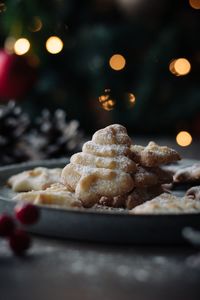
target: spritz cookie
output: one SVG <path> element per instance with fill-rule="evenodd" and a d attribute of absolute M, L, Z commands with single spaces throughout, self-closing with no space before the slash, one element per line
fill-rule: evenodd
<path fill-rule="evenodd" d="M 188 197 L 179 198 L 171 194 L 163 193 L 157 197 L 138 206 L 131 210 L 130 212 L 134 214 L 169 214 L 190 213 L 199 213 L 200 211 L 200 201 L 195 201 L 195 200 Z"/>
<path fill-rule="evenodd" d="M 136 164 L 129 156 L 131 152 L 130 150 L 131 140 L 127 133 L 126 129 L 122 125 L 114 124 L 98 131 L 94 134 L 91 141 L 85 143 L 81 153 L 76 154 L 71 157 L 70 162 L 63 170 L 61 175 L 62 181 L 68 188 L 75 192 L 76 197 L 81 200 L 85 207 L 89 207 L 97 203 L 102 196 L 111 197 L 126 194 L 134 188 L 134 181 L 131 175 L 136 169 Z"/>
<path fill-rule="evenodd" d="M 151 141 L 146 147 L 141 146 L 137 145 L 132 145 L 131 147 L 132 155 L 132 159 L 138 163 L 142 166 L 149 167 L 153 167 L 158 166 L 162 164 L 166 164 L 172 162 L 174 162 L 181 159 L 179 155 L 175 150 L 170 148 L 166 146 L 160 146 L 156 144 L 157 143 Z"/>
<path fill-rule="evenodd" d="M 45 189 L 51 185 L 51 184 L 59 182 L 60 180 L 61 173 L 62 169 L 58 168 L 50 169 L 42 167 L 38 167 L 31 170 L 28 170 L 15 175 L 10 177 L 7 182 L 10 187 L 11 187 L 13 191 L 18 192 L 24 192 L 34 190 L 41 190 Z"/>
<path fill-rule="evenodd" d="M 81 201 L 77 199 L 73 193 L 69 191 L 68 190 L 64 185 L 60 184 L 53 184 L 53 185 L 46 189 L 47 190 L 33 191 L 25 192 L 17 194 L 13 199 L 19 201 L 28 202 L 39 205 L 58 206 L 64 208 L 82 207 L 82 205 Z"/>

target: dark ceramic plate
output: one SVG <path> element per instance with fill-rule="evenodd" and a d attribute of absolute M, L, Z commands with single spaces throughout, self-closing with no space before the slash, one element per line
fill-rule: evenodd
<path fill-rule="evenodd" d="M 184 228 L 189 227 L 200 230 L 200 214 L 159 215 L 129 215 L 127 211 L 119 210 L 105 210 L 101 211 L 92 209 L 88 210 L 74 209 L 69 210 L 50 207 L 40 207 L 41 215 L 40 221 L 35 225 L 26 229 L 34 233 L 51 237 L 98 242 L 112 243 L 153 244 L 180 244 L 185 242 L 182 232 Z M 7 212 L 11 213 L 13 207 L 17 203 L 11 200 L 13 193 L 5 184 L 7 180 L 10 176 L 31 168 L 38 166 L 45 166 L 50 168 L 59 167 L 63 167 L 68 160 L 60 159 L 56 160 L 43 161 L 31 163 L 27 163 L 4 167 L 0 167 L 0 212 Z M 185 192 L 184 187 L 174 192 L 182 196 Z M 195 162 L 191 160 L 185 160 L 180 164 L 189 165 Z"/>

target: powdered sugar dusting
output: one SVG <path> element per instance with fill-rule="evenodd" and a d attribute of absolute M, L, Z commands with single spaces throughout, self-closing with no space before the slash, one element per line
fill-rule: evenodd
<path fill-rule="evenodd" d="M 85 206 L 89 207 L 97 203 L 101 196 L 115 196 L 127 193 L 133 189 L 134 183 L 130 174 L 136 169 L 135 163 L 127 157 L 130 153 L 130 139 L 124 127 L 120 125 L 114 124 L 96 132 L 93 136 L 92 141 L 86 142 L 83 146 L 82 153 L 75 154 L 71 159 L 70 168 L 65 167 L 62 173 L 63 182 L 70 185 L 70 181 L 68 172 L 74 172 L 77 179 L 75 182 L 75 193 L 77 197 L 83 201 Z M 80 178 L 75 174 L 79 174 Z"/>
<path fill-rule="evenodd" d="M 138 214 L 156 214 L 175 213 L 173 214 L 180 213 L 199 213 L 200 211 L 200 201 L 196 201 L 187 197 L 180 198 L 170 194 L 164 193 L 159 196 L 136 207 L 131 211 L 131 213 Z"/>
<path fill-rule="evenodd" d="M 111 156 L 111 157 L 115 155 L 127 155 L 129 152 L 129 147 L 125 145 L 111 144 L 113 145 L 102 145 L 97 144 L 92 141 L 87 141 L 83 146 L 83 152 L 87 153 L 91 153 L 96 155 L 105 156 Z"/>

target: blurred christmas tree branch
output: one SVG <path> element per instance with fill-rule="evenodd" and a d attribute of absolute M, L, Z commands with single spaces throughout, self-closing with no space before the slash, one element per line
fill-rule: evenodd
<path fill-rule="evenodd" d="M 0 15 L 1 29 L 1 47 L 12 52 L 12 38 L 14 44 L 21 38 L 25 38 L 30 43 L 29 48 L 25 54 L 37 70 L 37 80 L 19 97 L 13 94 L 14 98 L 23 100 L 20 105 L 33 117 L 38 115 L 42 109 L 47 107 L 52 112 L 59 107 L 67 111 L 70 118 L 77 118 L 87 133 L 93 132 L 96 128 L 113 122 L 122 123 L 128 127 L 130 131 L 138 133 L 175 134 L 178 130 L 186 129 L 194 133 L 198 132 L 196 127 L 199 119 L 200 97 L 199 77 L 200 70 L 198 29 L 200 25 L 199 10 L 192 9 L 189 4 L 182 1 L 149 1 L 95 0 L 85 1 L 71 0 L 67 1 L 61 0 L 42 1 L 6 0 Z M 188 71 L 181 74 L 176 66 L 170 69 L 171 61 L 179 58 L 185 58 L 192 68 Z M 0 99 L 5 100 L 8 83 L 0 89 Z M 112 66 L 111 59 L 115 54 L 119 54 L 118 59 L 124 59 L 124 65 L 120 67 L 120 61 L 115 61 Z M 47 45 L 47 40 L 52 37 L 56 37 L 60 40 L 54 40 L 52 44 Z M 13 67 L 9 64 L 9 72 L 12 73 Z M 22 77 L 20 85 L 25 85 Z M 6 82 L 4 73 L 3 82 Z M 31 71 L 26 74 L 28 78 Z"/>

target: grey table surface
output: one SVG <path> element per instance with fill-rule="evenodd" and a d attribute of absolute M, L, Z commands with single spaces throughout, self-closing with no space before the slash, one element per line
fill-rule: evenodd
<path fill-rule="evenodd" d="M 154 247 L 124 246 L 108 245 L 57 240 L 34 237 L 34 243 L 27 256 L 23 258 L 14 257 L 7 246 L 6 241 L 0 241 L 0 300 L 47 299 L 93 299 L 97 300 L 104 299 L 137 299 L 141 300 L 146 299 L 170 299 L 183 300 L 188 299 L 193 300 L 200 299 L 200 251 L 191 247 Z"/>
<path fill-rule="evenodd" d="M 188 299 L 193 300 L 200 300 L 200 249 L 196 249 L 191 247 L 175 247 L 127 246 L 109 245 L 70 241 L 57 240 L 33 236 L 34 243 L 26 257 L 22 258 L 15 257 L 10 251 L 5 240 L 0 240 L 0 300 L 9 300 L 56 299 L 60 300 L 65 299 L 84 299 L 93 300 L 108 299 L 113 300 L 124 299 L 134 299 L 138 300 L 149 299 L 170 300 L 168 299 L 184 300 Z M 184 150 L 185 149 L 181 149 L 182 155 L 187 158 L 200 159 L 199 142 Z M 175 145 L 169 141 L 162 141 L 162 144 Z"/>

